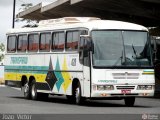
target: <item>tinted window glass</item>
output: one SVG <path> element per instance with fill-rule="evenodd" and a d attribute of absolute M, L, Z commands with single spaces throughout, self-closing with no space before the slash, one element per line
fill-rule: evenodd
<path fill-rule="evenodd" d="M 58 48 L 59 50 L 63 50 L 64 48 L 65 41 L 65 37 L 64 33 L 59 33 L 59 39 Z"/>
<path fill-rule="evenodd" d="M 79 49 L 82 50 L 83 50 L 84 46 L 84 40 L 85 39 L 81 38 L 79 44 Z"/>
<path fill-rule="evenodd" d="M 73 37 L 72 39 L 73 35 L 72 37 L 72 32 L 67 32 L 67 38 L 66 49 L 72 49 L 72 41 Z"/>
<path fill-rule="evenodd" d="M 121 31 L 93 31 L 92 34 L 92 38 L 94 45 L 94 56 L 93 54 L 94 63 L 92 63 L 96 66 L 120 66 L 123 62 L 122 56 L 124 56 L 123 53 L 124 53 L 123 46 L 123 42 L 122 38 Z"/>
<path fill-rule="evenodd" d="M 86 30 L 81 30 L 81 33 L 79 34 L 84 35 L 88 35 L 88 31 Z"/>
<path fill-rule="evenodd" d="M 29 36 L 29 51 L 33 51 L 34 52 L 38 51 L 39 39 L 39 35 L 37 34 L 32 34 L 30 35 Z"/>
<path fill-rule="evenodd" d="M 63 50 L 64 48 L 65 39 L 65 35 L 64 32 L 57 32 L 53 34 L 52 48 L 54 50 Z"/>
<path fill-rule="evenodd" d="M 51 37 L 51 33 L 42 33 L 40 39 L 40 50 L 45 51 L 50 51 L 50 43 Z"/>
<path fill-rule="evenodd" d="M 79 35 L 79 31 L 70 31 L 72 32 L 67 32 L 67 38 L 66 49 L 70 50 L 74 50 L 78 49 L 78 45 Z"/>
<path fill-rule="evenodd" d="M 148 34 L 147 32 L 139 31 L 120 31 L 122 30 L 116 31 L 112 30 L 112 31 L 107 30 L 109 31 L 101 30 L 103 31 L 98 30 L 100 31 L 92 31 L 92 39 L 94 44 L 93 63 L 94 66 L 99 66 L 122 67 L 120 66 L 126 67 L 130 66 L 131 67 L 147 67 L 151 66 L 151 54 L 150 47 L 148 39 Z"/>
<path fill-rule="evenodd" d="M 16 36 L 9 36 L 8 39 L 7 51 L 10 52 L 15 52 L 16 50 Z"/>
<path fill-rule="evenodd" d="M 18 39 L 18 43 L 17 48 L 18 46 L 18 51 L 19 51 L 23 52 L 27 50 L 27 35 L 19 35 Z"/>

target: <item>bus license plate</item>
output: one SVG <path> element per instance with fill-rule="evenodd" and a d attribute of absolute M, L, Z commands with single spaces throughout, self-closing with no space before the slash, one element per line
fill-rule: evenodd
<path fill-rule="evenodd" d="M 131 93 L 131 90 L 121 90 L 121 94 L 122 93 L 124 94 Z"/>

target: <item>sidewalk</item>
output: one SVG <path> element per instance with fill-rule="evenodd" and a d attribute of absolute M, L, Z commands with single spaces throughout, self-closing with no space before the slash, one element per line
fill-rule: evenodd
<path fill-rule="evenodd" d="M 3 84 L 4 84 L 4 66 L 0 65 L 0 85 Z"/>

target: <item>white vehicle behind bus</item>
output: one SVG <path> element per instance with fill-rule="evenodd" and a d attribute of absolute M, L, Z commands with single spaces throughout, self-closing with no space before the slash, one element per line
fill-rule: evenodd
<path fill-rule="evenodd" d="M 135 97 L 149 97 L 154 95 L 155 80 L 154 75 L 154 68 L 152 62 L 151 49 L 151 45 L 147 28 L 140 25 L 125 22 L 106 20 L 102 20 L 98 18 L 90 17 L 65 17 L 67 18 L 54 19 L 41 21 L 38 27 L 34 28 L 11 29 L 7 34 L 7 49 L 5 57 L 5 84 L 9 86 L 21 88 L 24 93 L 25 98 L 35 100 L 39 98 L 47 98 L 49 94 L 66 95 L 68 99 L 77 104 L 82 104 L 87 99 L 124 99 L 126 106 L 133 106 L 135 101 Z"/>

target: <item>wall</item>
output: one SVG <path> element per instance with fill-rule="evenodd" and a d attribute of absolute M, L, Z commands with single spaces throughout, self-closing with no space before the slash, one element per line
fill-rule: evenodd
<path fill-rule="evenodd" d="M 0 64 L 0 84 L 3 84 L 4 82 L 4 66 L 1 66 Z"/>

